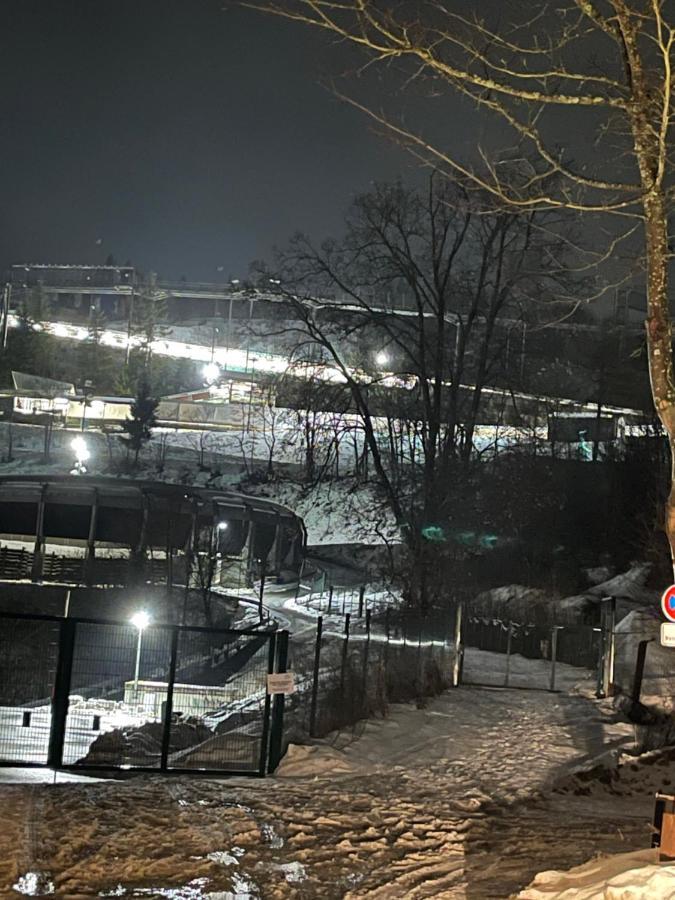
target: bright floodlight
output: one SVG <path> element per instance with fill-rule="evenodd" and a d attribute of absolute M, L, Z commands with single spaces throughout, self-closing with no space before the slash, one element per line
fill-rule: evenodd
<path fill-rule="evenodd" d="M 217 525 L 218 530 L 223 531 L 227 529 L 229 524 L 225 521 L 219 521 Z"/>
<path fill-rule="evenodd" d="M 212 362 L 205 365 L 202 371 L 205 381 L 210 384 L 216 383 L 220 376 L 220 367 L 215 363 Z"/>
<path fill-rule="evenodd" d="M 88 459 L 90 455 L 86 442 L 83 437 L 77 436 L 71 442 L 71 447 L 75 453 L 77 459 L 80 463 Z"/>
<path fill-rule="evenodd" d="M 143 631 L 150 623 L 150 618 L 149 614 L 145 611 L 141 610 L 134 614 L 131 618 L 131 624 L 135 626 L 139 631 Z"/>
<path fill-rule="evenodd" d="M 386 365 L 389 361 L 389 354 L 385 351 L 381 351 L 376 354 L 375 360 L 378 365 Z"/>

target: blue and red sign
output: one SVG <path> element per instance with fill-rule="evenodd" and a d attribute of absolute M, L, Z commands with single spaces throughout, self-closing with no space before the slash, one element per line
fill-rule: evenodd
<path fill-rule="evenodd" d="M 671 622 L 675 622 L 675 585 L 670 585 L 664 592 L 661 599 L 661 605 L 664 616 Z"/>

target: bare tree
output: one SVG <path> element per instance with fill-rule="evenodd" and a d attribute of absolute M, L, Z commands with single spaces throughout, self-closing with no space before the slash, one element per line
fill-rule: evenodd
<path fill-rule="evenodd" d="M 404 529 L 415 560 L 413 567 L 424 581 L 429 568 L 426 529 L 446 521 L 453 502 L 451 487 L 460 467 L 469 461 L 485 387 L 494 376 L 504 353 L 495 328 L 500 315 L 520 316 L 532 299 L 566 293 L 568 276 L 561 264 L 544 266 L 543 258 L 554 251 L 560 255 L 560 238 L 544 228 L 546 216 L 533 211 L 517 214 L 499 205 L 477 207 L 473 196 L 432 176 L 427 192 L 408 190 L 399 185 L 383 185 L 356 200 L 343 241 L 316 245 L 300 235 L 278 257 L 277 273 L 295 308 L 300 341 L 310 340 L 323 351 L 325 380 L 336 377 L 347 387 L 349 403 L 360 419 L 365 451 L 394 513 Z M 406 307 L 393 313 L 384 300 L 394 291 Z M 314 298 L 336 293 L 345 302 L 337 308 Z M 414 588 L 415 602 L 426 602 L 427 588 L 423 582 Z M 384 438 L 379 417 L 387 417 L 388 436 Z M 411 432 L 403 423 L 414 423 Z"/>
<path fill-rule="evenodd" d="M 410 128 L 385 110 L 372 109 L 354 97 L 348 98 L 425 162 L 452 178 L 460 177 L 503 203 L 520 210 L 560 210 L 587 215 L 595 222 L 594 234 L 607 234 L 607 245 L 581 253 L 580 267 L 613 258 L 633 237 L 641 234 L 647 302 L 646 328 L 650 379 L 655 409 L 667 435 L 675 466 L 675 389 L 668 296 L 673 189 L 673 55 L 675 43 L 675 10 L 663 0 L 555 0 L 535 7 L 525 0 L 514 0 L 491 19 L 467 12 L 460 3 L 439 4 L 433 0 L 411 5 L 375 5 L 359 0 L 341 0 L 328 4 L 318 0 L 293 0 L 287 3 L 252 3 L 248 5 L 321 29 L 362 50 L 370 61 L 388 66 L 389 76 L 416 83 L 427 77 L 436 96 L 445 90 L 470 102 L 471 107 L 495 119 L 513 146 L 511 177 L 504 179 L 503 161 L 486 147 L 479 147 L 472 165 L 454 153 L 449 142 L 440 141 L 422 128 Z M 666 505 L 665 528 L 675 566 L 675 480 L 671 471 L 671 489 Z M 561 124 L 565 127 L 565 145 L 555 140 Z"/>

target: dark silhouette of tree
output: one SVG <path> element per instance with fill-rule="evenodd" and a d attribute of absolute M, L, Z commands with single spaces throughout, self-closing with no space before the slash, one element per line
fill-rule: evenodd
<path fill-rule="evenodd" d="M 150 395 L 150 387 L 146 378 L 142 377 L 139 381 L 136 396 L 130 408 L 131 416 L 122 424 L 122 429 L 126 436 L 120 436 L 121 441 L 127 446 L 127 452 L 134 452 L 134 468 L 138 463 L 138 458 L 141 450 L 148 441 L 157 422 L 156 413 L 159 401 Z"/>

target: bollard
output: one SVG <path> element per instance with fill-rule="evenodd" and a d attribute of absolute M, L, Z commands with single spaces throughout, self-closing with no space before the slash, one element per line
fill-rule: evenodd
<path fill-rule="evenodd" d="M 653 822 L 652 848 L 659 848 L 659 861 L 673 862 L 675 858 L 675 796 L 656 793 L 655 798 L 655 806 Z"/>

